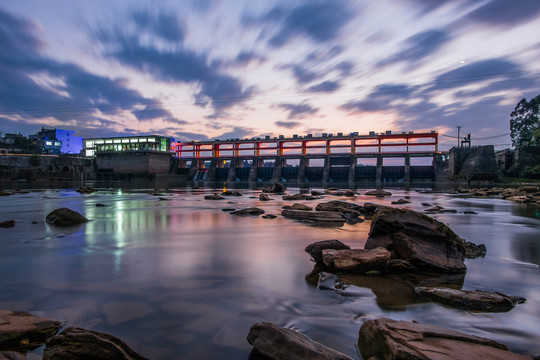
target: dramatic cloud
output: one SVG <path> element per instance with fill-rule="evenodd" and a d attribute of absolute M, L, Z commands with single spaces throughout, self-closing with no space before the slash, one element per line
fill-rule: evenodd
<path fill-rule="evenodd" d="M 291 119 L 300 118 L 304 118 L 309 115 L 312 115 L 318 112 L 319 108 L 315 108 L 310 105 L 305 103 L 301 104 L 290 104 L 284 103 L 286 104 L 279 104 L 277 107 L 287 110 L 289 113 L 288 118 Z"/>
<path fill-rule="evenodd" d="M 325 81 L 321 83 L 313 86 L 307 89 L 308 92 L 333 92 L 337 90 L 340 86 L 339 82 L 333 81 Z"/>
<path fill-rule="evenodd" d="M 215 138 L 224 139 L 239 138 L 243 138 L 253 133 L 253 129 L 241 127 L 234 127 L 233 130 L 226 132 L 214 137 Z"/>
<path fill-rule="evenodd" d="M 214 118 L 220 117 L 224 110 L 244 102 L 252 96 L 254 88 L 244 88 L 239 79 L 220 72 L 218 66 L 223 62 L 219 61 L 210 62 L 206 55 L 198 53 L 182 47 L 171 50 L 164 50 L 153 43 L 148 44 L 143 41 L 145 36 L 157 35 L 163 37 L 173 38 L 179 42 L 183 37 L 183 31 L 179 25 L 180 21 L 176 20 L 169 15 L 159 15 L 155 18 L 146 19 L 137 15 L 132 20 L 139 29 L 135 33 L 122 31 L 118 28 L 108 30 L 102 29 L 95 31 L 96 36 L 107 48 L 106 55 L 143 73 L 149 74 L 157 80 L 170 83 L 194 83 L 200 85 L 200 91 L 194 96 L 196 104 L 203 107 L 210 106 L 214 109 Z M 160 19 L 166 17 L 168 25 L 160 27 L 151 21 Z"/>
<path fill-rule="evenodd" d="M 334 40 L 340 35 L 343 28 L 354 16 L 353 12 L 344 1 L 335 0 L 330 2 L 324 1 L 308 1 L 292 9 L 277 5 L 257 20 L 251 22 L 260 23 L 268 22 L 277 26 L 277 29 L 267 42 L 273 47 L 280 47 L 297 37 L 305 37 L 316 43 L 325 43 Z"/>
<path fill-rule="evenodd" d="M 429 30 L 417 34 L 405 40 L 403 49 L 399 52 L 389 58 L 379 62 L 378 66 L 385 66 L 403 62 L 411 66 L 431 55 L 441 48 L 444 44 L 450 40 L 450 36 L 446 32 L 438 30 Z"/>
<path fill-rule="evenodd" d="M 162 38 L 162 39 L 174 42 L 183 42 L 185 35 L 185 30 L 177 18 L 169 14 L 160 13 L 153 15 L 149 12 L 136 11 L 132 15 L 133 20 L 138 26 L 139 30 L 143 30 Z"/>
<path fill-rule="evenodd" d="M 188 141 L 195 140 L 204 141 L 209 140 L 208 136 L 204 134 L 188 132 L 175 132 L 177 133 L 174 133 L 176 141 Z"/>
<path fill-rule="evenodd" d="M 356 101 L 352 101 L 341 105 L 341 108 L 350 112 L 366 112 L 390 110 L 392 108 L 388 105 L 395 100 L 409 99 L 416 90 L 415 88 L 404 84 L 384 84 L 376 87 L 374 91 L 367 96 L 364 100 Z"/>
<path fill-rule="evenodd" d="M 499 26 L 512 27 L 529 20 L 537 18 L 540 13 L 540 2 L 536 0 L 520 0 L 519 2 L 515 2 L 506 0 L 492 0 L 468 14 L 465 20 L 472 20 L 488 26 Z"/>

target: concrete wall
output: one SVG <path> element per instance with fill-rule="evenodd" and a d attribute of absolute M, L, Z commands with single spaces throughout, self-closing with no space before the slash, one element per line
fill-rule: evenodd
<path fill-rule="evenodd" d="M 95 160 L 96 172 L 108 172 L 122 174 L 140 174 L 144 173 L 159 174 L 165 174 L 169 172 L 171 161 L 171 155 L 164 153 L 134 152 L 128 152 L 124 153 L 114 153 L 100 154 L 96 156 Z"/>
<path fill-rule="evenodd" d="M 491 145 L 487 146 L 481 146 L 466 148 L 453 148 L 449 150 L 448 171 L 448 175 L 451 180 L 455 179 L 459 180 L 474 181 L 495 181 L 497 178 L 497 165 L 495 159 L 494 147 Z"/>
<path fill-rule="evenodd" d="M 86 180 L 93 170 L 89 159 L 74 157 L 56 156 L 8 155 L 0 155 L 0 179 L 7 180 L 16 180 L 20 179 L 33 180 L 50 180 L 54 179 L 69 180 Z"/>

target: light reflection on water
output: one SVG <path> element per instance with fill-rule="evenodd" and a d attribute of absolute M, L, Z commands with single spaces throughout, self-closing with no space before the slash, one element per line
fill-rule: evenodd
<path fill-rule="evenodd" d="M 33 312 L 67 321 L 67 326 L 79 326 L 114 334 L 147 357 L 154 359 L 247 359 L 251 348 L 245 339 L 251 325 L 256 322 L 268 321 L 295 329 L 354 358 L 360 358 L 355 346 L 359 327 L 365 319 L 381 316 L 436 324 L 503 342 L 521 353 L 540 353 L 540 272 L 538 268 L 540 253 L 540 221 L 536 215 L 537 208 L 496 199 L 476 199 L 393 189 L 394 197 L 383 199 L 357 195 L 355 202 L 387 203 L 407 196 L 412 203 L 404 206 L 423 211 L 422 201 L 461 211 L 472 210 L 479 214 L 439 214 L 433 216 L 449 225 L 457 234 L 473 242 L 487 244 L 487 258 L 466 261 L 469 270 L 464 278 L 434 276 L 414 279 L 410 277 L 343 276 L 342 281 L 350 284 L 342 294 L 317 289 L 313 263 L 303 249 L 310 242 L 336 238 L 356 248 L 363 247 L 369 228 L 369 222 L 337 228 L 317 228 L 279 217 L 273 220 L 249 217 L 236 217 L 220 210 L 226 207 L 240 208 L 256 206 L 278 215 L 285 202 L 276 194 L 273 201 L 259 203 L 256 191 L 242 190 L 244 197 L 231 197 L 221 201 L 204 201 L 203 196 L 214 191 L 202 189 L 179 189 L 160 196 L 171 201 L 162 200 L 146 191 L 126 191 L 110 190 L 84 195 L 69 191 L 36 191 L 0 199 L 0 220 L 14 219 L 17 223 L 13 229 L 0 229 L 0 308 Z M 418 284 L 453 286 L 459 288 L 493 290 L 526 297 L 529 301 L 508 313 L 496 314 L 469 313 L 420 300 L 412 290 Z M 92 221 L 82 226 L 65 229 L 51 227 L 43 222 L 47 213 L 64 205 L 86 215 Z M 312 207 L 318 202 L 302 201 Z M 97 202 L 108 206 L 96 208 Z M 329 195 L 323 201 L 335 199 Z"/>

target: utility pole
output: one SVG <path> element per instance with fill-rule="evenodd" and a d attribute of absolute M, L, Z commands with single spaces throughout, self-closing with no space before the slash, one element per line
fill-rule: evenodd
<path fill-rule="evenodd" d="M 458 130 L 458 136 L 457 134 L 458 144 L 458 149 L 460 146 L 460 131 L 462 127 L 463 126 L 456 126 Z"/>

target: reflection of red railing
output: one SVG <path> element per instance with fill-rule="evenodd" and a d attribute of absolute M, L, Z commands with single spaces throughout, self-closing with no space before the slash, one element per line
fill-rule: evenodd
<path fill-rule="evenodd" d="M 434 132 L 424 133 L 382 134 L 314 137 L 275 138 L 234 140 L 197 141 L 177 143 L 175 153 L 177 158 L 190 159 L 196 158 L 245 157 L 266 157 L 289 156 L 345 154 L 360 155 L 374 155 L 391 153 L 400 154 L 431 153 L 438 153 L 438 133 Z M 323 149 L 319 152 L 312 151 Z"/>

